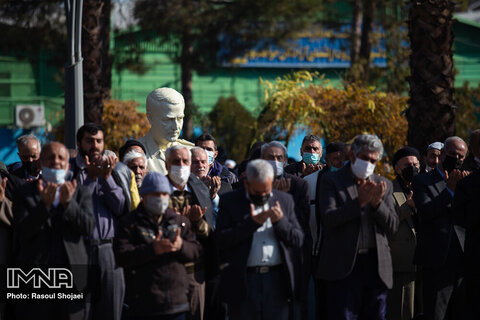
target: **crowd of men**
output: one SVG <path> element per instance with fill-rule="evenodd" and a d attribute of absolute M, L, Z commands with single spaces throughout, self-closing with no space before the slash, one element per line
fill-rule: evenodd
<path fill-rule="evenodd" d="M 27 299 L 0 302 L 0 319 L 170 319 L 217 320 L 264 319 L 389 319 L 477 319 L 480 299 L 480 129 L 472 132 L 467 143 L 455 135 L 442 142 L 432 142 L 421 157 L 419 150 L 406 146 L 389 156 L 396 178 L 392 181 L 375 173 L 375 168 L 384 155 L 383 143 L 376 135 L 357 135 L 350 143 L 329 142 L 323 153 L 322 140 L 314 135 L 304 136 L 300 151 L 303 160 L 288 164 L 286 147 L 279 141 L 255 142 L 247 159 L 234 168 L 221 163 L 216 138 L 206 132 L 195 139 L 195 143 L 178 139 L 183 125 L 184 101 L 182 95 L 170 88 L 159 88 L 147 97 L 147 115 L 152 129 L 140 140 L 129 140 L 118 150 L 105 150 L 103 127 L 90 123 L 84 125 L 76 132 L 77 150 L 69 150 L 60 142 L 42 143 L 32 134 L 17 138 L 19 162 L 0 168 L 0 262 L 8 266 L 85 267 L 74 273 L 75 289 L 85 295 L 85 299 L 73 302 L 55 301 L 38 303 Z"/>

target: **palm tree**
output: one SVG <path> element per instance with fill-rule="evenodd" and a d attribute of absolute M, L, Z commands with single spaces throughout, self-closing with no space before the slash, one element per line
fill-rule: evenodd
<path fill-rule="evenodd" d="M 454 10 L 454 2 L 447 0 L 414 0 L 410 2 L 409 23 L 409 36 L 411 44 L 411 54 L 410 61 L 411 75 L 409 79 L 410 89 L 409 108 L 406 113 L 409 125 L 407 138 L 409 145 L 417 148 L 423 153 L 428 145 L 435 141 L 444 141 L 447 137 L 455 134 L 455 127 L 454 80 L 453 58 L 452 47 L 454 36 L 452 28 L 452 18 Z"/>

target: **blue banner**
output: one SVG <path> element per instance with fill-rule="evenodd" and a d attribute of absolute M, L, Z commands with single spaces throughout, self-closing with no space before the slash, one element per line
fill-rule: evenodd
<path fill-rule="evenodd" d="M 350 68 L 350 25 L 345 25 L 337 29 L 327 28 L 317 28 L 312 31 L 299 34 L 296 39 L 288 41 L 286 46 L 281 47 L 274 44 L 266 44 L 268 41 L 261 41 L 254 47 L 242 56 L 235 57 L 229 61 L 223 58 L 229 49 L 224 46 L 219 53 L 220 64 L 225 67 L 280 68 Z M 379 67 L 385 68 L 387 64 L 386 57 L 385 38 L 385 34 L 382 28 L 378 27 L 374 27 L 372 34 L 373 38 L 372 44 L 371 57 L 372 65 Z"/>

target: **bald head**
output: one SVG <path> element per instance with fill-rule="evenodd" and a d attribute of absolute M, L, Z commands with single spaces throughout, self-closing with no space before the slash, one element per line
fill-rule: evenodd
<path fill-rule="evenodd" d="M 51 142 L 43 146 L 40 155 L 40 160 L 41 166 L 54 169 L 60 169 L 69 170 L 69 153 L 66 147 L 62 143 L 58 142 Z"/>

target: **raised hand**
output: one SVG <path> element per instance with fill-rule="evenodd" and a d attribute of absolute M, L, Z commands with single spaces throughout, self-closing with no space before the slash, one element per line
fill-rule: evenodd
<path fill-rule="evenodd" d="M 90 179 L 95 180 L 101 175 L 101 165 L 98 160 L 95 159 L 91 160 L 89 159 L 88 155 L 85 155 L 85 161 L 87 173 L 87 175 Z"/>
<path fill-rule="evenodd" d="M 211 199 L 214 199 L 218 192 L 221 186 L 221 178 L 218 176 L 211 177 L 209 176 L 205 176 L 200 179 L 208 188 L 209 190 Z"/>
<path fill-rule="evenodd" d="M 0 203 L 2 203 L 4 201 L 5 197 L 6 184 L 8 179 L 7 177 L 4 177 L 1 182 L 0 185 Z"/>
<path fill-rule="evenodd" d="M 190 210 L 188 217 L 190 221 L 199 221 L 204 215 L 206 213 L 207 207 L 204 207 L 203 209 L 198 205 L 193 205 Z"/>
<path fill-rule="evenodd" d="M 72 198 L 75 191 L 77 187 L 77 182 L 75 179 L 72 181 L 66 181 L 60 188 L 60 202 L 64 208 L 66 207 Z"/>
<path fill-rule="evenodd" d="M 183 244 L 183 240 L 180 234 L 181 234 L 181 229 L 179 228 L 177 228 L 176 232 L 176 236 L 174 242 L 172 242 L 172 252 L 178 251 L 181 250 Z"/>
<path fill-rule="evenodd" d="M 458 181 L 462 179 L 464 177 L 463 173 L 459 170 L 457 169 L 455 169 L 449 173 L 445 171 L 445 175 L 447 187 L 454 192 L 455 192 L 456 185 Z"/>
<path fill-rule="evenodd" d="M 372 194 L 371 192 L 373 188 L 376 185 L 372 181 L 368 181 L 362 180 L 358 186 L 357 188 L 358 194 L 358 200 L 361 208 L 365 207 L 370 202 L 372 198 Z"/>
<path fill-rule="evenodd" d="M 373 208 L 377 208 L 380 204 L 386 192 L 386 183 L 385 181 L 381 181 L 380 183 L 374 185 L 371 192 L 372 194 L 370 204 L 371 204 Z"/>
<path fill-rule="evenodd" d="M 256 215 L 255 214 L 255 206 L 252 204 L 250 204 L 250 212 L 252 220 L 258 224 L 259 225 L 263 225 L 271 215 L 272 213 L 272 211 L 271 210 L 263 211 Z"/>
<path fill-rule="evenodd" d="M 102 161 L 101 168 L 101 176 L 105 181 L 110 176 L 118 161 L 118 159 L 113 155 L 109 155 L 111 156 L 107 156 L 106 159 Z"/>
<path fill-rule="evenodd" d="M 410 192 L 407 197 L 407 203 L 412 209 L 416 208 L 413 198 L 413 191 L 410 191 Z"/>
<path fill-rule="evenodd" d="M 302 162 L 302 176 L 306 176 L 317 171 L 322 169 L 322 165 L 320 163 L 316 165 L 311 164 L 307 164 Z"/>
<path fill-rule="evenodd" d="M 163 234 L 160 230 L 159 232 L 155 239 L 153 243 L 154 253 L 157 255 L 172 252 L 174 246 L 172 242 L 168 239 L 162 239 Z"/>
<path fill-rule="evenodd" d="M 270 218 L 272 223 L 276 223 L 277 222 L 283 218 L 283 212 L 278 201 L 277 200 L 274 206 L 270 208 L 271 214 Z"/>
<path fill-rule="evenodd" d="M 54 201 L 57 187 L 57 185 L 50 182 L 47 182 L 45 186 L 43 185 L 44 183 L 42 179 L 39 179 L 37 186 L 37 188 L 41 197 L 42 201 L 44 204 L 46 208 L 50 208 L 52 205 Z"/>

